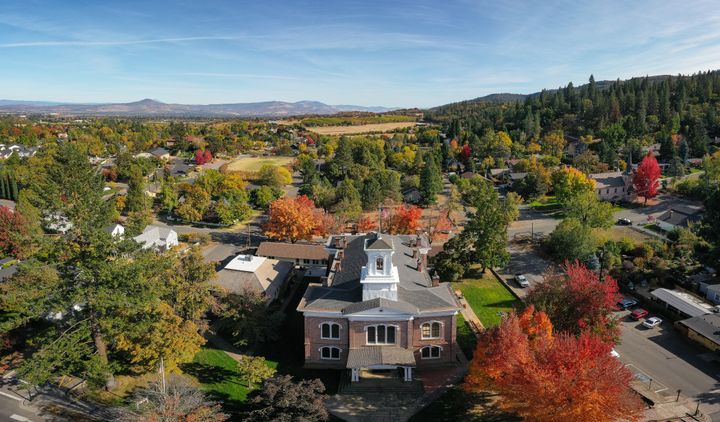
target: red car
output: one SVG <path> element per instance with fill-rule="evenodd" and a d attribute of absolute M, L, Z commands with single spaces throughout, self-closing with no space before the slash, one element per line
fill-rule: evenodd
<path fill-rule="evenodd" d="M 635 309 L 630 315 L 634 320 L 638 320 L 647 316 L 649 313 L 647 310 L 643 309 Z"/>

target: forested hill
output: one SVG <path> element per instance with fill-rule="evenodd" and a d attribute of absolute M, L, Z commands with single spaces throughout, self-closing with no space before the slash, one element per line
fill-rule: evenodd
<path fill-rule="evenodd" d="M 712 71 L 689 76 L 658 76 L 635 78 L 624 81 L 610 81 L 596 82 L 591 76 L 588 84 L 577 87 L 570 83 L 566 87 L 554 90 L 544 90 L 538 93 L 516 98 L 508 97 L 509 102 L 487 101 L 487 97 L 435 107 L 425 112 L 425 119 L 444 125 L 450 136 L 465 140 L 474 135 L 481 136 L 486 129 L 501 130 L 508 132 L 514 142 L 524 143 L 539 139 L 545 134 L 554 130 L 562 130 L 567 134 L 577 136 L 588 135 L 597 136 L 610 126 L 625 131 L 624 139 L 635 138 L 658 141 L 677 133 L 687 136 L 694 154 L 701 154 L 707 150 L 708 137 L 720 136 L 720 126 L 718 102 L 720 98 L 720 71 Z"/>

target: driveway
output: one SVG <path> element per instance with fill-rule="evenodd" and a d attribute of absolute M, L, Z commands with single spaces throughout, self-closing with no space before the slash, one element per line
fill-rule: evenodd
<path fill-rule="evenodd" d="M 629 319 L 630 310 L 616 313 L 621 319 L 621 342 L 615 348 L 624 364 L 636 374 L 637 378 L 647 381 L 650 388 L 660 394 L 674 397 L 679 389 L 683 395 L 697 399 L 701 402 L 701 409 L 706 414 L 720 413 L 720 363 L 710 361 L 709 357 L 713 355 L 705 349 L 680 336 L 669 322 L 663 322 L 660 326 L 653 329 L 646 329 L 640 322 Z M 653 379 L 651 387 L 648 379 Z"/>

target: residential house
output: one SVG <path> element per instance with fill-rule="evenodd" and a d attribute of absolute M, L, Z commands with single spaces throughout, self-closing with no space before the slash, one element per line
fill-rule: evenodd
<path fill-rule="evenodd" d="M 698 343 L 712 351 L 720 352 L 720 314 L 706 314 L 699 316 L 679 321 L 674 324 L 676 328 L 690 339 Z"/>
<path fill-rule="evenodd" d="M 306 269 L 306 276 L 319 277 L 324 275 L 326 271 L 330 257 L 330 254 L 324 244 L 298 243 L 274 242 L 265 241 L 260 243 L 256 253 L 257 256 L 288 262 L 301 269 Z"/>
<path fill-rule="evenodd" d="M 134 240 L 142 245 L 144 249 L 154 249 L 161 253 L 179 245 L 177 232 L 169 228 L 159 226 L 151 225 L 146 227 L 143 233 L 133 238 Z"/>
<path fill-rule="evenodd" d="M 628 165 L 627 170 L 623 172 L 618 171 L 614 172 L 595 173 L 589 175 L 589 178 L 595 181 L 595 190 L 600 200 L 617 202 L 622 201 L 632 201 L 635 196 L 632 181 L 632 166 Z"/>
<path fill-rule="evenodd" d="M 678 228 L 687 228 L 691 225 L 698 222 L 702 219 L 702 207 L 699 205 L 674 205 L 669 210 L 657 217 L 655 219 L 656 224 L 662 229 L 668 232 Z"/>
<path fill-rule="evenodd" d="M 410 204 L 419 204 L 422 200 L 422 194 L 418 188 L 414 187 L 410 187 L 402 190 L 403 200 L 404 202 Z"/>
<path fill-rule="evenodd" d="M 170 158 L 170 153 L 167 149 L 160 147 L 151 150 L 150 154 L 156 158 L 162 160 L 169 160 Z"/>
<path fill-rule="evenodd" d="M 105 231 L 111 235 L 113 237 L 120 237 L 124 235 L 125 231 L 124 227 L 122 225 L 118 224 L 114 224 L 107 227 L 106 227 Z"/>
<path fill-rule="evenodd" d="M 438 276 L 431 277 L 427 270 L 428 242 L 417 237 L 372 233 L 363 235 L 344 235 L 332 237 L 328 242 L 328 248 L 334 248 L 334 258 L 326 276 L 321 282 L 308 287 L 297 309 L 304 315 L 305 367 L 349 370 L 351 382 L 357 382 L 368 372 L 389 371 L 405 381 L 413 381 L 412 369 L 454 364 L 459 349 L 456 342 L 456 315 L 459 305 L 448 283 L 440 283 Z"/>
<path fill-rule="evenodd" d="M 39 149 L 39 147 L 27 147 L 23 145 L 17 144 L 0 144 L 0 159 L 6 159 L 10 158 L 14 153 L 20 158 L 24 158 L 31 157 L 35 155 Z"/>
<path fill-rule="evenodd" d="M 671 290 L 663 288 L 652 290 L 651 294 L 653 300 L 663 304 L 667 310 L 682 317 L 689 318 L 711 313 L 713 306 L 688 293 L 677 290 Z"/>
<path fill-rule="evenodd" d="M 238 294 L 248 290 L 254 291 L 263 295 L 269 303 L 278 298 L 283 286 L 290 277 L 293 271 L 293 266 L 291 262 L 257 256 L 241 254 L 232 259 L 223 269 L 218 272 L 218 277 L 212 282 L 222 287 L 229 293 Z"/>

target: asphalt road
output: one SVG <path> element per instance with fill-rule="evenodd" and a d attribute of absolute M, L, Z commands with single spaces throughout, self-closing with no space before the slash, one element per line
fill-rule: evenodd
<path fill-rule="evenodd" d="M 2 392 L 0 392 L 0 421 L 20 421 L 18 422 L 38 421 L 45 420 L 45 418 L 39 416 L 28 408 L 22 406 L 22 402 L 4 395 L 9 393 Z"/>
<path fill-rule="evenodd" d="M 679 388 L 683 395 L 699 399 L 706 414 L 720 411 L 720 363 L 707 360 L 710 354 L 707 350 L 688 341 L 675 332 L 670 322 L 665 322 L 653 329 L 646 329 L 640 322 L 632 320 L 628 317 L 630 310 L 616 313 L 621 317 L 621 343 L 614 348 L 619 353 L 621 361 L 633 371 L 641 371 L 643 379 L 652 378 L 653 382 L 651 389 L 665 395 L 674 396 Z"/>

